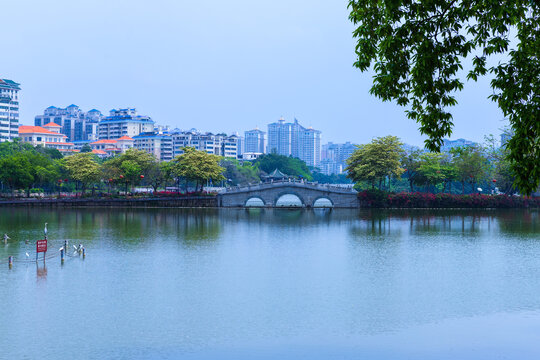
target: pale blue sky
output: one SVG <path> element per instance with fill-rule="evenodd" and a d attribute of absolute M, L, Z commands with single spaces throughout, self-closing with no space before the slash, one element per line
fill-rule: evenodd
<path fill-rule="evenodd" d="M 407 119 L 402 108 L 392 103 L 384 103 L 369 94 L 372 73 L 363 73 L 352 67 L 354 60 L 354 43 L 345 0 L 228 0 L 187 1 L 183 0 L 48 0 L 2 1 L 2 55 L 0 59 L 0 77 L 11 79 L 21 83 L 21 124 L 33 124 L 33 117 L 49 105 L 64 107 L 74 102 L 85 110 L 96 108 L 106 113 L 112 108 L 136 107 L 140 113 L 149 115 L 158 123 L 186 129 L 195 127 L 203 131 L 243 132 L 256 126 L 261 128 L 283 116 L 288 120 L 297 117 L 302 124 L 323 130 L 323 141 L 366 143 L 373 137 L 394 134 L 411 144 L 422 145 L 423 138 L 419 133 L 417 124 Z M 487 97 L 491 92 L 487 78 L 478 83 L 468 83 L 459 97 L 460 104 L 454 108 L 455 129 L 452 137 L 482 141 L 484 134 L 492 133 L 498 135 L 503 124 L 501 111 Z"/>

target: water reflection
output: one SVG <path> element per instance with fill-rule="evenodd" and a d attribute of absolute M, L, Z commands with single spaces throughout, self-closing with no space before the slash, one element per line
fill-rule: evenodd
<path fill-rule="evenodd" d="M 66 353 L 77 353 L 82 358 L 92 358 L 98 348 L 110 350 L 103 358 L 134 358 L 128 349 L 206 349 L 218 346 L 244 347 L 259 341 L 289 341 L 303 335 L 308 346 L 319 343 L 315 339 L 334 337 L 345 340 L 359 335 L 403 331 L 418 324 L 440 323 L 448 319 L 469 318 L 473 323 L 478 316 L 540 309 L 537 281 L 540 275 L 539 211 L 406 210 L 276 209 L 7 209 L 0 210 L 0 233 L 8 232 L 12 239 L 8 245 L 0 248 L 0 319 L 13 327 L 0 338 L 0 347 L 13 358 L 33 358 L 37 352 L 43 358 L 58 358 L 58 348 L 51 346 L 59 338 L 70 338 L 72 329 L 93 348 L 69 344 Z M 11 271 L 4 262 L 8 255 L 23 256 L 26 250 L 35 255 L 33 243 L 25 244 L 24 240 L 41 238 L 44 221 L 49 223 L 50 249 L 58 249 L 66 239 L 72 244 L 84 244 L 88 251 L 88 258 L 68 257 L 63 267 L 58 258 L 31 264 L 15 263 Z M 31 331 L 43 334 L 30 343 L 20 335 Z"/>
<path fill-rule="evenodd" d="M 42 281 L 46 280 L 47 276 L 47 268 L 45 263 L 44 262 L 41 266 L 38 262 L 36 265 L 36 277 L 38 281 Z"/>

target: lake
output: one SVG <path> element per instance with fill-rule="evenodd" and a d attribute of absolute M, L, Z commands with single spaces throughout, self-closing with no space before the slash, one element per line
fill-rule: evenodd
<path fill-rule="evenodd" d="M 0 233 L 11 237 L 7 245 L 0 243 L 0 359 L 51 359 L 66 358 L 89 359 L 360 359 L 539 359 L 540 355 L 540 216 L 539 210 L 432 210 L 142 209 L 62 209 L 0 208 Z M 45 221 L 48 225 L 50 260 L 35 262 L 35 240 L 42 238 Z M 58 250 L 66 239 L 69 243 L 69 255 L 62 266 Z M 82 243 L 86 250 L 86 258 L 74 253 L 73 246 Z M 7 258 L 15 255 L 13 269 L 8 269 Z"/>

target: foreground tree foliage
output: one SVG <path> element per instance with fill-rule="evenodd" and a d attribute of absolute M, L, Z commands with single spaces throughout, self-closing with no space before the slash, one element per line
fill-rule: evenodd
<path fill-rule="evenodd" d="M 529 194 L 537 189 L 540 182 L 540 96 L 540 2 L 536 0 L 512 0 L 503 2 L 492 0 L 432 0 L 428 1 L 408 0 L 349 0 L 350 20 L 358 27 L 352 32 L 357 41 L 355 66 L 364 72 L 372 66 L 376 73 L 370 93 L 386 101 L 395 100 L 399 105 L 408 106 L 407 116 L 420 124 L 420 132 L 429 136 L 425 143 L 429 151 L 439 152 L 443 138 L 450 135 L 453 127 L 452 116 L 448 109 L 457 103 L 454 94 L 463 88 L 463 82 L 458 76 L 464 60 L 472 58 L 467 79 L 475 80 L 488 72 L 495 76 L 491 83 L 494 93 L 488 97 L 496 102 L 510 122 L 514 134 L 507 146 L 511 169 L 515 176 L 515 184 L 522 192 Z M 505 56 L 505 61 L 488 68 L 486 64 L 487 58 L 492 55 Z M 516 34 L 515 46 L 511 47 L 510 35 Z"/>

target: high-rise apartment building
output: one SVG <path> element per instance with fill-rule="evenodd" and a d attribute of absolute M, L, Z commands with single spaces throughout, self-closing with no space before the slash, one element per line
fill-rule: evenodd
<path fill-rule="evenodd" d="M 201 133 L 194 129 L 187 131 L 183 131 L 176 129 L 169 133 L 173 140 L 173 158 L 183 153 L 182 147 L 192 147 L 200 151 L 204 151 L 211 154 L 232 158 L 238 158 L 240 144 L 238 135 L 227 135 L 222 133 L 218 134 L 208 133 Z"/>
<path fill-rule="evenodd" d="M 143 133 L 154 132 L 154 121 L 148 116 L 138 115 L 135 108 L 127 108 L 125 109 L 114 109 L 110 111 L 110 115 L 101 120 L 98 125 L 98 135 L 99 139 L 116 139 L 124 136 L 133 137 Z"/>
<path fill-rule="evenodd" d="M 302 160 L 309 166 L 314 167 L 320 165 L 321 147 L 321 132 L 311 128 L 299 130 L 298 135 L 299 142 L 298 147 L 298 157 Z"/>
<path fill-rule="evenodd" d="M 18 93 L 20 90 L 20 84 L 8 79 L 0 79 L 0 142 L 9 141 L 19 136 L 18 130 L 19 126 L 19 100 Z"/>
<path fill-rule="evenodd" d="M 321 163 L 319 167 L 322 173 L 327 175 L 336 174 L 341 174 L 345 169 L 347 165 L 346 161 L 352 154 L 356 149 L 356 145 L 352 144 L 349 142 L 338 144 L 330 142 L 322 146 Z"/>
<path fill-rule="evenodd" d="M 134 147 L 139 150 L 143 150 L 153 155 L 157 160 L 162 161 L 169 161 L 173 159 L 173 138 L 169 135 L 165 134 L 161 134 L 153 132 L 143 133 L 133 137 Z"/>
<path fill-rule="evenodd" d="M 280 118 L 277 122 L 268 124 L 268 143 L 267 150 L 269 154 L 274 152 L 280 155 L 289 156 L 292 154 L 292 123 L 286 123 L 284 119 Z"/>
<path fill-rule="evenodd" d="M 76 141 L 97 140 L 97 130 L 98 124 L 102 117 L 101 112 L 95 109 L 93 109 L 87 112 L 82 111 L 77 105 L 73 104 L 65 108 L 62 108 L 51 106 L 44 110 L 43 115 L 36 115 L 34 122 L 34 126 L 42 126 L 49 123 L 54 123 L 60 126 L 60 132 L 67 136 L 67 141 Z"/>
<path fill-rule="evenodd" d="M 268 125 L 268 141 L 267 152 L 270 153 L 274 152 L 280 155 L 296 157 L 306 162 L 307 166 L 318 166 L 320 162 L 321 138 L 321 131 L 310 128 L 303 128 L 295 118 L 294 123 L 286 123 L 284 119 L 280 117 L 279 121 Z"/>
<path fill-rule="evenodd" d="M 246 131 L 244 133 L 244 147 L 243 152 L 254 153 L 266 153 L 266 136 L 265 138 L 266 133 L 257 128 L 252 130 Z"/>

